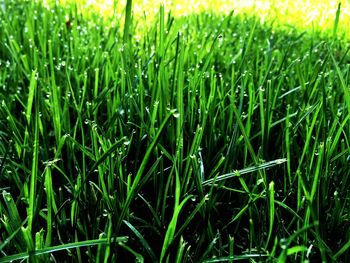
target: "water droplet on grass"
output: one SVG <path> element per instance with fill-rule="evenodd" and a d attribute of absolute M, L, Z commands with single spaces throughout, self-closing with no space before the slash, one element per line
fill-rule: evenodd
<path fill-rule="evenodd" d="M 174 112 L 173 115 L 175 118 L 179 118 L 180 117 L 180 113 L 176 112 Z"/>
<path fill-rule="evenodd" d="M 280 241 L 280 246 L 283 250 L 287 249 L 288 245 L 288 240 L 284 238 L 283 237 Z"/>

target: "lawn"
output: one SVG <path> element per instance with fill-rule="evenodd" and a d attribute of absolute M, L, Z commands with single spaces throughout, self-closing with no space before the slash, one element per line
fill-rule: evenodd
<path fill-rule="evenodd" d="M 350 119 L 350 62 L 348 36 L 345 30 L 347 9 L 335 4 L 325 25 L 310 27 L 279 16 L 262 18 L 253 12 L 247 13 L 228 10 L 217 12 L 204 8 L 185 14 L 158 4 L 155 11 L 142 15 L 136 3 L 116 3 L 112 13 L 104 14 L 99 8 L 80 8 L 78 4 L 62 4 L 4 0 L 0 20 L 0 262 L 27 260 L 31 262 L 263 262 L 350 262 Z"/>

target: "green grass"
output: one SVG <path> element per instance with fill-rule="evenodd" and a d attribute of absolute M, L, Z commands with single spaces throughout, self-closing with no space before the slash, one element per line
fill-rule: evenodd
<path fill-rule="evenodd" d="M 140 22 L 132 18 L 132 1 L 127 2 L 124 21 L 113 21 L 115 26 L 105 28 L 103 19 L 96 14 L 84 17 L 75 5 L 45 7 L 31 1 L 5 1 L 6 9 L 0 16 L 0 262 L 26 259 L 32 262 L 127 262 L 289 262 L 348 262 L 350 258 L 349 188 L 350 162 L 350 91 L 349 46 L 337 33 L 340 9 L 334 15 L 334 27 L 329 33 L 315 34 L 302 32 L 292 27 L 280 27 L 243 14 L 215 15 L 209 12 L 174 18 L 161 6 L 156 22 L 140 33 L 136 34 Z"/>

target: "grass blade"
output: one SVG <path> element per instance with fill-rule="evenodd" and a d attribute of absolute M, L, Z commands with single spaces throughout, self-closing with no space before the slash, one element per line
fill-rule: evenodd
<path fill-rule="evenodd" d="M 30 252 L 26 252 L 0 258 L 0 263 L 10 262 L 16 260 L 20 260 L 41 255 L 53 253 L 59 251 L 73 249 L 83 247 L 91 246 L 95 246 L 101 244 L 107 244 L 108 242 L 107 238 L 103 238 L 101 239 L 89 240 L 71 243 L 56 246 L 48 247 Z M 125 242 L 129 239 L 126 237 L 117 237 L 112 239 L 112 242 Z"/>

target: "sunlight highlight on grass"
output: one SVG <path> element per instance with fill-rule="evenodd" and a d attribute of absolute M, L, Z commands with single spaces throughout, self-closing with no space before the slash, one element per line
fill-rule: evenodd
<path fill-rule="evenodd" d="M 261 22 L 276 22 L 280 25 L 295 26 L 302 30 L 309 29 L 333 30 L 335 15 L 338 7 L 338 3 L 341 3 L 341 8 L 339 24 L 339 31 L 344 32 L 350 25 L 350 6 L 348 1 L 296 0 L 298 1 L 284 0 L 277 1 L 271 0 L 260 1 L 252 0 L 238 0 L 234 1 L 224 0 L 205 1 L 193 0 L 186 1 L 176 0 L 167 1 L 157 0 L 146 1 L 138 0 L 133 0 L 133 6 L 134 18 L 148 21 L 152 21 L 159 10 L 159 5 L 164 4 L 166 13 L 170 11 L 175 17 L 208 11 L 216 13 L 228 13 L 234 10 L 236 14 L 246 13 L 260 17 Z M 98 12 L 105 18 L 107 22 L 114 18 L 120 18 L 126 4 L 126 0 L 119 1 L 109 0 L 103 0 L 99 1 L 91 0 L 62 0 L 58 3 L 76 3 L 85 15 L 91 13 L 92 9 Z M 51 0 L 44 0 L 44 2 L 54 2 Z"/>

